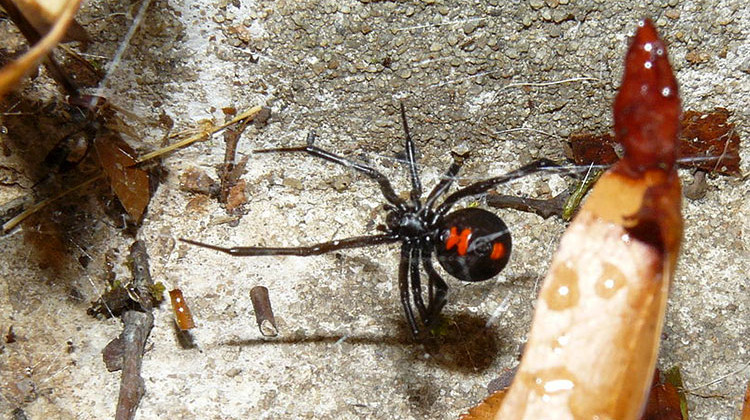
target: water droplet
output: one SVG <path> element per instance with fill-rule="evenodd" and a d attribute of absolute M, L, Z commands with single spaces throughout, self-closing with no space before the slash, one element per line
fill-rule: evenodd
<path fill-rule="evenodd" d="M 0 134 L 7 134 L 8 132 L 8 131 L 7 127 L 3 126 L 0 126 Z"/>
<path fill-rule="evenodd" d="M 664 87 L 661 92 L 662 96 L 667 97 L 669 97 L 670 96 L 672 91 L 671 88 L 667 87 Z"/>
<path fill-rule="evenodd" d="M 651 69 L 653 65 L 654 64 L 650 61 L 646 61 L 645 63 L 644 61 L 644 67 L 647 69 Z"/>
<path fill-rule="evenodd" d="M 652 51 L 653 47 L 653 44 L 651 43 L 646 43 L 645 45 L 644 43 L 643 49 L 647 52 L 648 52 Z"/>

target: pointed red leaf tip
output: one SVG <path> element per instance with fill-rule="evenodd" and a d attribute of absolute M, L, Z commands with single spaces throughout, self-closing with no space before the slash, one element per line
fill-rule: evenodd
<path fill-rule="evenodd" d="M 614 103 L 614 116 L 615 138 L 624 146 L 625 154 L 622 160 L 623 169 L 633 175 L 655 168 L 671 171 L 676 160 L 677 156 L 680 110 L 680 102 L 676 80 L 668 60 L 666 48 L 651 21 L 647 19 L 640 22 L 626 56 L 623 81 Z"/>

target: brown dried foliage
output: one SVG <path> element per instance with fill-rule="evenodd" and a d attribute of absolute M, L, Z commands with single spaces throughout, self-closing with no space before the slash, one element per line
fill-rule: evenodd
<path fill-rule="evenodd" d="M 134 150 L 118 135 L 112 132 L 107 132 L 98 134 L 94 142 L 94 146 L 101 165 L 109 180 L 114 192 L 134 222 L 139 222 L 149 202 L 150 197 L 149 184 L 149 177 L 147 172 L 135 166 L 137 162 Z"/>
<path fill-rule="evenodd" d="M 724 108 L 716 108 L 710 112 L 686 111 L 681 118 L 681 130 L 678 147 L 678 154 L 681 159 L 679 163 L 682 167 L 695 168 L 727 175 L 739 175 L 739 166 L 740 160 L 739 151 L 740 139 L 734 125 L 728 121 L 731 112 Z M 570 150 L 569 158 L 579 165 L 597 164 L 610 165 L 615 163 L 619 159 L 615 148 L 616 142 L 611 134 L 577 133 L 569 137 Z"/>

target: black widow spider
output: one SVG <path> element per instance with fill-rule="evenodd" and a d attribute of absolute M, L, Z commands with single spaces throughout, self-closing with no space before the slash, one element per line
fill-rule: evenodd
<path fill-rule="evenodd" d="M 353 237 L 298 247 L 221 247 L 186 239 L 180 241 L 237 256 L 303 256 L 318 255 L 344 249 L 364 247 L 397 242 L 402 242 L 399 269 L 399 281 L 400 297 L 411 332 L 415 339 L 419 337 L 420 327 L 415 317 L 412 302 L 425 328 L 433 325 L 447 300 L 448 285 L 433 266 L 432 255 L 434 251 L 441 266 L 451 275 L 463 281 L 474 282 L 486 280 L 498 274 L 508 262 L 512 246 L 510 233 L 503 220 L 489 211 L 477 208 L 466 208 L 447 213 L 458 200 L 481 194 L 508 181 L 543 170 L 564 171 L 558 164 L 546 159 L 538 160 L 503 175 L 474 183 L 451 193 L 436 207 L 437 200 L 447 192 L 463 164 L 464 156 L 454 155 L 453 162 L 441 180 L 422 203 L 422 186 L 418 175 L 414 144 L 409 133 L 404 108 L 402 103 L 400 108 L 405 140 L 405 154 L 411 182 L 410 198 L 406 201 L 397 195 L 388 179 L 375 169 L 314 146 L 314 133 L 309 133 L 306 146 L 256 150 L 255 153 L 302 152 L 356 170 L 377 182 L 384 197 L 389 202 L 384 207 L 387 212 L 386 225 L 378 227 L 382 234 Z M 423 299 L 419 266 L 420 261 L 428 277 L 427 306 Z"/>

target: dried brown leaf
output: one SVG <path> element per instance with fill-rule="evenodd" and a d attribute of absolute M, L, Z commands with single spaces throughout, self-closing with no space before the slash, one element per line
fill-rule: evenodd
<path fill-rule="evenodd" d="M 94 146 L 100 161 L 103 170 L 107 176 L 114 192 L 134 222 L 139 222 L 150 200 L 149 177 L 147 172 L 135 166 L 137 162 L 133 149 L 116 134 L 111 131 L 98 134 L 94 142 Z"/>
<path fill-rule="evenodd" d="M 668 382 L 661 382 L 659 369 L 654 372 L 653 384 L 648 399 L 645 410 L 640 420 L 688 420 L 682 416 L 680 402 L 680 397 L 677 388 L 672 384 Z"/>
<path fill-rule="evenodd" d="M 679 156 L 691 159 L 689 166 L 696 167 L 711 172 L 716 172 L 728 175 L 738 175 L 740 159 L 739 150 L 740 140 L 739 135 L 735 128 L 734 124 L 728 123 L 729 111 L 724 108 L 716 108 L 711 112 L 686 111 L 683 115 L 681 121 L 682 128 L 680 140 Z"/>
<path fill-rule="evenodd" d="M 681 117 L 681 129 L 678 147 L 679 163 L 682 167 L 697 168 L 710 172 L 715 172 L 727 175 L 739 175 L 739 168 L 740 158 L 739 151 L 740 139 L 734 125 L 728 122 L 730 112 L 723 108 L 716 108 L 712 111 L 706 112 L 688 110 Z M 616 153 L 616 142 L 611 134 L 577 133 L 569 137 L 570 153 L 569 158 L 579 165 L 597 164 L 608 165 L 614 164 L 619 158 Z"/>
<path fill-rule="evenodd" d="M 492 420 L 499 409 L 507 391 L 506 389 L 495 392 L 489 396 L 477 406 L 471 408 L 468 413 L 464 414 L 459 417 L 459 420 Z"/>

